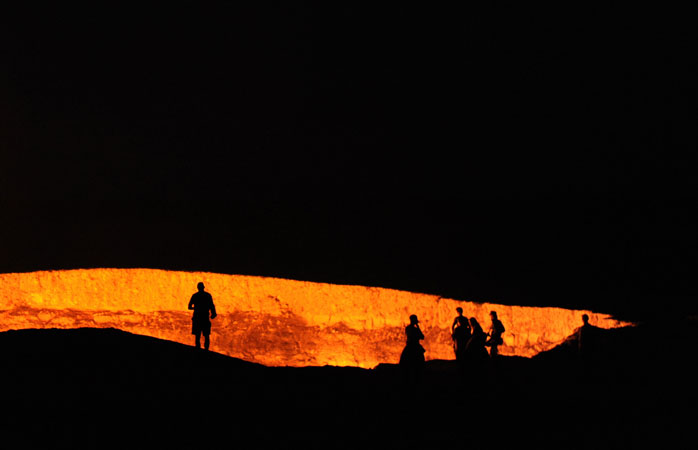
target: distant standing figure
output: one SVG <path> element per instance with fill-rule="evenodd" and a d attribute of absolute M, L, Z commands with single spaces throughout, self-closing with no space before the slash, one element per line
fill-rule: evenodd
<path fill-rule="evenodd" d="M 502 334 L 504 333 L 505 329 L 501 321 L 498 319 L 496 311 L 491 311 L 490 314 L 491 321 L 491 325 L 490 329 L 488 333 L 489 338 L 485 344 L 485 345 L 490 347 L 490 357 L 495 358 L 498 354 L 498 346 L 503 344 Z"/>
<path fill-rule="evenodd" d="M 599 328 L 590 324 L 589 321 L 589 316 L 583 313 L 582 317 L 583 325 L 576 330 L 575 333 L 577 341 L 579 355 L 583 359 L 588 359 L 594 355 L 597 351 Z"/>
<path fill-rule="evenodd" d="M 198 292 L 192 295 L 187 308 L 194 311 L 192 319 L 192 334 L 195 335 L 195 347 L 201 348 L 200 339 L 201 335 L 204 334 L 204 349 L 209 350 L 211 325 L 210 319 L 214 319 L 217 315 L 211 294 L 204 291 L 204 282 L 197 283 Z"/>
<path fill-rule="evenodd" d="M 406 338 L 406 344 L 401 355 L 399 364 L 407 381 L 420 381 L 425 363 L 425 358 L 424 356 L 425 350 L 419 341 L 424 340 L 424 336 L 419 326 L 419 321 L 416 315 L 410 315 L 410 324 L 405 328 Z"/>
<path fill-rule="evenodd" d="M 467 317 L 463 316 L 463 309 L 457 306 L 456 310 L 458 315 L 454 320 L 452 326 L 452 336 L 454 352 L 457 361 L 461 361 L 463 359 L 466 345 L 471 336 L 471 328 Z"/>

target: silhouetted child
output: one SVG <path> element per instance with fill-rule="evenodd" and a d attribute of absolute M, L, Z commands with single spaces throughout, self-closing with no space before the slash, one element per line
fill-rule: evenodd
<path fill-rule="evenodd" d="M 490 347 L 490 357 L 495 358 L 498 354 L 498 346 L 503 344 L 502 334 L 504 333 L 505 329 L 501 321 L 498 319 L 496 311 L 491 311 L 490 314 L 491 322 L 491 326 L 488 335 L 489 337 L 485 344 L 485 345 Z"/>
<path fill-rule="evenodd" d="M 197 348 L 201 348 L 200 339 L 201 335 L 204 334 L 204 348 L 208 351 L 210 342 L 211 322 L 209 321 L 217 316 L 212 297 L 209 293 L 204 291 L 204 282 L 197 283 L 198 292 L 192 295 L 188 305 L 188 310 L 194 310 L 192 321 L 192 334 L 195 335 L 195 344 Z M 210 319 L 209 318 L 210 311 Z"/>
<path fill-rule="evenodd" d="M 416 315 L 410 315 L 410 324 L 405 328 L 406 338 L 406 344 L 401 355 L 399 364 L 405 380 L 415 382 L 421 379 L 425 364 L 425 358 L 424 356 L 425 350 L 419 341 L 424 340 L 424 336 L 419 326 L 419 321 Z"/>
<path fill-rule="evenodd" d="M 463 309 L 457 306 L 456 310 L 458 315 L 454 320 L 452 326 L 452 336 L 454 352 L 457 361 L 462 361 L 465 356 L 465 351 L 466 345 L 471 336 L 471 328 L 467 317 L 463 316 Z"/>

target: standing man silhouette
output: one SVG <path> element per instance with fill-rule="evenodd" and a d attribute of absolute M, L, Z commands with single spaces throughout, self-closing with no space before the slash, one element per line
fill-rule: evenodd
<path fill-rule="evenodd" d="M 200 339 L 201 335 L 204 334 L 204 348 L 208 351 L 210 342 L 211 319 L 214 319 L 217 315 L 211 294 L 204 291 L 204 282 L 197 283 L 198 292 L 192 295 L 188 305 L 188 310 L 194 310 L 192 321 L 192 334 L 195 335 L 195 347 L 201 348 Z M 210 318 L 209 320 L 209 312 L 210 310 Z"/>
<path fill-rule="evenodd" d="M 577 338 L 578 353 L 582 360 L 587 361 L 591 359 L 598 350 L 598 337 L 600 329 L 598 327 L 594 326 L 589 323 L 589 316 L 583 313 L 582 317 L 583 325 L 575 330 L 575 334 Z"/>
<path fill-rule="evenodd" d="M 490 314 L 491 321 L 491 325 L 490 330 L 488 334 L 489 338 L 485 345 L 490 347 L 490 356 L 493 358 L 498 355 L 498 346 L 503 344 L 503 340 L 502 335 L 505 331 L 505 328 L 500 320 L 498 319 L 496 311 L 491 311 Z"/>

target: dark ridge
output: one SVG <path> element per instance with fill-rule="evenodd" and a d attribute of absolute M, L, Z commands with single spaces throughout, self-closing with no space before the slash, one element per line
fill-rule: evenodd
<path fill-rule="evenodd" d="M 142 445 L 178 448 L 216 446 L 235 447 L 244 442 L 256 447 L 293 448 L 505 448 L 534 445 L 538 448 L 617 448 L 620 442 L 632 448 L 652 444 L 689 444 L 694 417 L 696 369 L 690 364 L 698 338 L 697 321 L 686 319 L 662 326 L 651 323 L 609 332 L 604 336 L 605 349 L 593 365 L 582 364 L 571 346 L 562 346 L 532 359 L 503 357 L 494 364 L 459 371 L 454 361 L 429 360 L 422 384 L 405 385 L 395 364 L 382 364 L 372 370 L 347 367 L 270 368 L 179 344 L 110 329 L 25 330 L 0 333 L 3 368 L 0 381 L 5 388 L 3 407 L 8 416 L 0 425 L 5 443 L 30 447 L 85 448 Z"/>
<path fill-rule="evenodd" d="M 234 377 L 244 374 L 252 375 L 264 369 L 264 366 L 212 352 L 199 351 L 195 348 L 174 342 L 131 333 L 112 328 L 104 329 L 81 328 L 72 330 L 54 329 L 38 329 L 11 330 L 0 334 L 0 346 L 8 363 L 5 375 L 29 382 L 60 382 L 113 383 L 181 382 L 202 376 L 208 379 Z"/>

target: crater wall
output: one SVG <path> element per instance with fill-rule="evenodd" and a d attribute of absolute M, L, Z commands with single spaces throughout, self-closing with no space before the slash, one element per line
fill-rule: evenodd
<path fill-rule="evenodd" d="M 558 345 L 581 324 L 581 314 L 588 314 L 592 324 L 605 328 L 625 326 L 631 324 L 614 320 L 608 315 L 586 311 L 547 307 L 523 307 L 449 299 L 431 295 L 373 287 L 326 284 L 273 278 L 197 272 L 183 272 L 152 269 L 83 269 L 79 270 L 0 274 L 0 330 L 35 328 L 113 327 L 126 331 L 189 344 L 193 343 L 190 315 L 186 305 L 201 280 L 213 297 L 219 316 L 212 321 L 211 350 L 239 358 L 272 366 L 347 365 L 369 368 L 383 362 L 397 363 L 404 344 L 404 330 L 410 314 L 418 314 L 425 338 L 426 359 L 454 359 L 449 329 L 459 305 L 467 317 L 476 317 L 485 330 L 489 325 L 489 312 L 495 309 L 506 328 L 501 354 L 529 357 Z"/>

